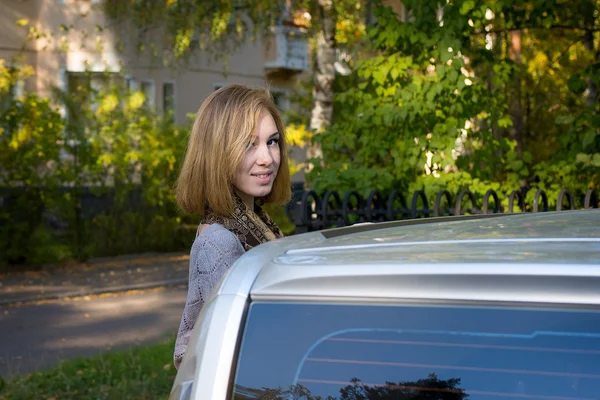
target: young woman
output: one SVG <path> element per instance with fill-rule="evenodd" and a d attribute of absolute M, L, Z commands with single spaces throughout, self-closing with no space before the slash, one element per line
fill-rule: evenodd
<path fill-rule="evenodd" d="M 215 91 L 201 105 L 192 128 L 183 164 L 176 186 L 176 196 L 179 206 L 185 211 L 200 216 L 200 223 L 195 240 L 191 248 L 188 296 L 181 320 L 174 353 L 174 363 L 177 369 L 185 353 L 191 332 L 201 308 L 210 292 L 226 270 L 246 251 L 260 244 L 283 236 L 280 230 L 268 215 L 260 208 L 259 203 L 272 203 L 285 204 L 291 197 L 290 175 L 288 165 L 284 126 L 281 116 L 268 91 L 239 85 L 230 85 Z"/>

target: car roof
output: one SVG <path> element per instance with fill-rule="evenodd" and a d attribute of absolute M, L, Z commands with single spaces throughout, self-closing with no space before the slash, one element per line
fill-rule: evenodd
<path fill-rule="evenodd" d="M 242 256 L 229 275 L 221 290 L 240 293 L 247 291 L 253 300 L 323 301 L 366 302 L 427 301 L 431 300 L 529 302 L 572 304 L 600 304 L 600 210 L 488 215 L 435 218 L 367 224 L 294 236 L 262 245 Z"/>

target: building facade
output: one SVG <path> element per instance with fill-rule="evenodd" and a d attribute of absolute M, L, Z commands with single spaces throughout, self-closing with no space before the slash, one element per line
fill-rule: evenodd
<path fill-rule="evenodd" d="M 73 91 L 84 80 L 97 90 L 112 82 L 111 77 L 124 81 L 129 88 L 143 91 L 148 105 L 160 114 L 170 112 L 176 124 L 187 124 L 189 113 L 195 113 L 204 99 L 213 91 L 227 84 L 237 83 L 269 87 L 278 106 L 284 110 L 290 107 L 289 96 L 299 80 L 309 69 L 307 40 L 298 28 L 286 26 L 274 26 L 271 34 L 254 41 L 247 40 L 238 50 L 228 56 L 226 69 L 223 62 L 200 52 L 180 68 L 166 67 L 160 57 L 151 57 L 135 50 L 131 40 L 123 36 L 137 34 L 121 27 L 119 32 L 111 28 L 112 22 L 105 17 L 101 0 L 7 0 L 0 2 L 0 58 L 9 66 L 31 66 L 35 73 L 15 89 L 34 92 L 43 97 L 50 97 L 54 87 L 66 92 Z M 305 151 L 294 147 L 290 156 L 298 162 L 304 161 Z M 304 176 L 300 171 L 292 177 L 294 182 L 303 182 Z M 129 43 L 128 50 L 123 50 L 123 43 Z"/>
<path fill-rule="evenodd" d="M 248 41 L 233 54 L 229 55 L 226 70 L 222 62 L 200 53 L 181 68 L 165 67 L 160 58 L 118 49 L 115 31 L 110 29 L 99 0 L 15 0 L 0 2 L 0 56 L 5 62 L 32 66 L 36 74 L 25 82 L 25 90 L 37 92 L 40 96 L 50 96 L 53 86 L 67 91 L 85 71 L 91 72 L 92 85 L 102 85 L 108 72 L 119 72 L 125 75 L 128 86 L 144 91 L 150 105 L 160 112 L 172 111 L 176 123 L 186 123 L 187 114 L 196 112 L 202 101 L 214 90 L 226 84 L 237 83 L 270 87 L 280 107 L 284 109 L 289 106 L 288 95 L 296 84 L 299 75 L 308 70 L 308 48 L 306 39 L 289 33 L 292 28 L 281 26 L 274 27 L 272 35 L 255 41 Z"/>

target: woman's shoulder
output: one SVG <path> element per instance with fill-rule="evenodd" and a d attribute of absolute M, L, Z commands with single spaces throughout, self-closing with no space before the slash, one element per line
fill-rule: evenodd
<path fill-rule="evenodd" d="M 220 253 L 243 252 L 243 248 L 239 240 L 235 234 L 219 224 L 202 225 L 194 242 L 193 249 L 211 252 L 216 251 Z"/>

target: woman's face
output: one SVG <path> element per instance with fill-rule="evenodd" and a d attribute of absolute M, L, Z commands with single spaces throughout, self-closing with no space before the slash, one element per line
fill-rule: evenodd
<path fill-rule="evenodd" d="M 279 146 L 280 134 L 273 118 L 269 112 L 263 111 L 260 115 L 256 132 L 252 144 L 248 147 L 241 163 L 237 168 L 234 179 L 234 185 L 236 192 L 244 202 L 248 206 L 253 210 L 254 199 L 267 196 L 271 192 L 273 184 L 277 174 L 280 162 L 280 150 Z"/>

